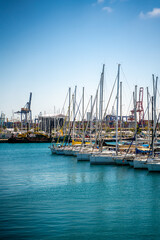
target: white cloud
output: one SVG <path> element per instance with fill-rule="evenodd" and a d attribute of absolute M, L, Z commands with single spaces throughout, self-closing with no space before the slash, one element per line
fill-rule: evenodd
<path fill-rule="evenodd" d="M 103 0 L 97 0 L 97 3 L 103 3 L 105 1 Z"/>
<path fill-rule="evenodd" d="M 111 7 L 106 7 L 108 6 L 102 8 L 103 11 L 108 11 L 106 12 L 111 13 L 113 11 Z"/>
<path fill-rule="evenodd" d="M 92 4 L 92 6 L 96 6 L 98 4 L 104 3 L 105 0 L 98 0 Z"/>
<path fill-rule="evenodd" d="M 151 18 L 155 18 L 160 17 L 160 8 L 155 8 L 151 11 L 146 13 L 141 12 L 139 16 L 140 16 L 140 18 L 144 19 Z"/>

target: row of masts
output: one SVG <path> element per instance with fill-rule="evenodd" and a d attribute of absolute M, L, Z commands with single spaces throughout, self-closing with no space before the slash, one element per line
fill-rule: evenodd
<path fill-rule="evenodd" d="M 102 136 L 102 125 L 105 118 L 106 110 L 105 111 L 103 116 L 103 112 L 104 110 L 103 107 L 103 99 L 104 89 L 103 91 L 104 85 L 104 74 L 105 66 L 103 63 L 103 66 L 99 84 L 97 89 L 95 97 L 93 102 L 93 96 L 91 96 L 90 101 L 90 110 L 89 119 L 87 125 L 86 130 L 84 130 L 84 88 L 83 86 L 82 95 L 82 121 L 83 135 L 85 138 L 85 133 L 87 129 L 89 124 L 90 124 L 90 137 L 91 135 L 92 129 L 92 125 L 93 111 L 95 104 L 96 106 L 96 135 L 97 137 L 98 126 L 99 128 L 99 140 Z M 117 104 L 116 111 L 116 154 L 118 151 L 118 118 L 119 100 L 119 91 L 120 93 L 120 117 L 122 121 L 122 82 L 120 82 L 120 64 L 118 64 L 117 83 L 117 93 L 116 100 Z M 72 96 L 73 106 L 73 124 L 72 139 L 74 140 L 75 123 L 76 113 L 75 108 L 76 110 L 76 96 L 77 86 L 75 86 L 75 88 L 74 92 Z M 69 120 L 70 122 L 71 115 L 70 110 L 71 112 L 71 88 L 69 88 L 69 112 L 68 114 Z M 98 90 L 99 92 L 99 121 L 98 118 Z M 120 92 L 119 89 L 119 85 L 120 87 Z"/>
<path fill-rule="evenodd" d="M 120 117 L 122 121 L 122 82 L 120 82 L 120 64 L 118 64 L 118 70 L 116 80 L 117 84 L 116 103 L 116 145 L 115 149 L 111 149 L 116 151 L 115 152 L 108 148 L 104 147 L 103 142 L 104 140 L 102 136 L 102 127 L 105 116 L 108 107 L 108 103 L 104 112 L 103 107 L 103 97 L 104 75 L 104 64 L 103 66 L 100 81 L 94 98 L 92 101 L 92 95 L 90 101 L 91 102 L 90 109 L 90 113 L 88 121 L 84 128 L 84 87 L 83 89 L 82 98 L 79 103 L 79 104 L 76 110 L 76 94 L 77 86 L 72 96 L 73 104 L 73 117 L 72 126 L 69 127 L 69 133 L 72 129 L 72 140 L 74 140 L 75 132 L 75 121 L 82 100 L 82 117 L 83 135 L 81 143 L 76 147 L 69 146 L 65 147 L 61 145 L 62 149 L 57 149 L 55 145 L 51 149 L 53 153 L 68 155 L 72 155 L 76 154 L 78 160 L 90 160 L 90 163 L 95 164 L 108 164 L 112 165 L 116 163 L 125 164 L 123 163 L 135 165 L 135 168 L 147 168 L 148 165 L 150 169 L 154 168 L 160 170 L 160 158 L 155 157 L 154 144 L 154 140 L 156 135 L 156 131 L 157 125 L 159 118 L 157 120 L 156 109 L 157 87 L 158 77 L 155 78 L 153 74 L 153 96 L 149 99 L 149 92 L 147 87 L 148 128 L 149 126 L 149 109 L 150 101 L 152 104 L 152 140 L 150 143 L 150 139 L 148 136 L 148 142 L 151 147 L 152 151 L 148 147 L 148 153 L 152 153 L 152 158 L 146 154 L 146 156 L 142 155 L 137 156 L 137 145 L 139 145 L 137 135 L 138 128 L 137 127 L 137 111 L 140 111 L 139 105 L 141 101 L 137 101 L 137 84 L 133 93 L 134 117 L 135 131 L 133 140 L 134 140 L 134 146 L 135 154 L 131 150 L 131 155 L 128 154 L 130 149 L 133 142 L 131 142 L 129 147 L 125 148 L 121 147 L 122 151 L 120 153 L 118 144 L 119 138 L 119 133 L 118 129 L 119 125 L 118 119 L 119 111 L 119 99 L 120 101 Z M 92 129 L 92 122 L 93 110 L 96 105 L 96 132 L 94 135 L 94 145 L 91 137 Z M 90 124 L 90 146 L 87 146 L 87 142 L 85 145 L 85 137 Z M 98 91 L 100 92 L 99 101 L 99 119 L 97 118 L 98 114 Z M 69 110 L 70 112 L 71 100 L 69 96 Z M 71 115 L 69 112 L 69 118 Z M 71 89 L 68 90 L 71 92 Z M 96 148 L 93 147 L 96 146 Z"/>
<path fill-rule="evenodd" d="M 99 135 L 99 139 L 102 138 L 102 128 L 103 122 L 105 119 L 106 112 L 108 107 L 108 104 L 105 110 L 104 111 L 103 106 L 104 100 L 103 102 L 104 89 L 103 91 L 104 85 L 104 72 L 105 66 L 103 63 L 102 71 L 99 84 L 96 93 L 94 100 L 93 101 L 93 96 L 91 96 L 90 101 L 90 110 L 88 122 L 86 128 L 84 122 L 85 122 L 84 101 L 84 88 L 83 86 L 82 93 L 82 98 L 77 108 L 77 86 L 75 86 L 74 92 L 71 97 L 71 88 L 69 88 L 69 103 L 68 112 L 67 116 L 68 116 L 69 125 L 68 132 L 72 132 L 72 138 L 74 141 L 75 131 L 75 126 L 77 115 L 78 111 L 79 113 L 80 103 L 82 106 L 82 112 L 81 117 L 83 141 L 89 125 L 90 127 L 90 136 L 91 138 L 92 128 L 93 112 L 94 106 L 96 109 L 96 125 L 95 129 L 96 133 L 96 138 L 98 134 Z M 116 154 L 118 151 L 118 135 L 122 136 L 121 135 L 122 119 L 122 82 L 120 82 L 120 64 L 118 64 L 117 78 L 117 83 L 116 106 Z M 153 114 L 152 118 L 153 122 L 152 131 L 156 128 L 156 105 L 157 87 L 158 77 L 153 76 Z M 137 133 L 136 135 L 137 129 L 137 85 L 135 86 L 135 90 L 133 93 L 134 117 L 135 127 L 135 143 L 137 146 Z M 148 119 L 148 141 L 150 140 L 149 138 L 150 134 L 149 129 L 150 129 L 149 112 L 149 107 L 150 103 L 148 87 L 147 88 L 147 97 Z M 120 133 L 118 130 L 119 122 L 118 118 L 119 114 L 119 101 L 120 103 Z M 71 121 L 71 104 L 73 104 L 73 120 Z M 99 93 L 99 118 L 98 115 L 98 91 Z M 152 142 L 152 146 L 154 146 L 153 140 Z M 72 124 L 71 126 L 70 121 Z"/>

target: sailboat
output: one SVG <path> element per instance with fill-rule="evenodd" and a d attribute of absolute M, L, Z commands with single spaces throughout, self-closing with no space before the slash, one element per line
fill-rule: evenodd
<path fill-rule="evenodd" d="M 115 154 L 115 152 L 110 150 L 104 149 L 106 150 L 102 150 L 102 146 L 100 146 L 101 150 L 101 152 L 95 153 L 90 156 L 90 164 L 93 165 L 115 165 L 116 163 L 114 158 L 113 157 Z M 118 64 L 117 82 L 117 106 L 116 123 L 116 154 L 118 150 L 118 109 L 119 91 L 119 80 L 120 68 L 120 64 Z M 101 104 L 100 112 L 102 113 L 103 112 L 103 104 Z M 102 114 L 100 119 L 101 123 L 101 127 L 102 127 L 102 123 L 103 119 L 102 118 Z M 103 73 L 103 77 L 102 80 L 104 77 L 104 71 Z M 102 82 L 102 87 L 103 85 L 103 80 Z M 103 93 L 103 88 L 102 91 Z M 102 101 L 103 103 L 103 98 Z"/>
<path fill-rule="evenodd" d="M 148 158 L 147 165 L 149 171 L 152 172 L 150 171 L 155 172 L 160 172 L 160 157 L 151 157 L 153 158 Z"/>
<path fill-rule="evenodd" d="M 160 159 L 159 157 L 155 157 L 154 152 L 154 139 L 156 134 L 156 130 L 158 122 L 158 119 L 156 124 L 156 103 L 157 87 L 158 77 L 157 77 L 155 82 L 154 75 L 153 76 L 153 89 L 152 106 L 152 122 L 154 123 L 152 127 L 152 142 L 151 147 L 152 145 L 152 156 L 148 157 L 148 155 L 144 156 L 141 155 L 141 156 L 135 158 L 134 161 L 134 168 L 139 169 L 148 169 L 150 171 L 160 171 Z"/>
<path fill-rule="evenodd" d="M 138 156 L 136 155 L 133 161 L 133 167 L 136 169 L 147 169 L 147 164 L 146 166 L 147 160 L 147 156 L 145 155 L 141 156 L 143 155 Z M 135 102 L 135 123 L 136 135 L 137 137 L 137 124 L 136 109 L 136 99 Z M 137 98 L 137 88 L 135 88 L 135 98 Z M 136 150 L 137 148 L 137 139 L 135 136 L 136 144 Z M 135 154 L 137 153 L 136 151 Z"/>
<path fill-rule="evenodd" d="M 160 115 L 159 116 L 156 122 L 156 99 L 157 87 L 158 77 L 156 77 L 156 82 L 154 79 L 154 74 L 153 77 L 153 89 L 152 106 L 152 116 L 154 116 L 154 132 L 152 128 L 152 156 L 148 158 L 147 163 L 148 170 L 154 172 L 152 171 L 156 172 L 160 172 L 160 158 L 159 156 L 155 156 L 154 149 L 154 141 L 156 133 L 157 125 L 158 124 Z M 153 112 L 153 105 L 154 107 L 154 115 Z"/>
<path fill-rule="evenodd" d="M 91 133 L 91 129 L 92 113 L 93 111 L 92 106 L 93 108 L 92 103 L 92 95 L 90 99 L 91 107 L 89 119 L 87 125 L 88 128 L 88 124 L 90 121 L 90 142 L 85 142 L 85 135 L 87 128 L 84 133 L 84 87 L 83 90 L 83 94 L 82 111 L 82 116 L 83 132 L 83 141 L 81 142 L 81 146 L 80 150 L 77 155 L 77 161 L 89 161 L 89 159 L 92 149 Z"/>

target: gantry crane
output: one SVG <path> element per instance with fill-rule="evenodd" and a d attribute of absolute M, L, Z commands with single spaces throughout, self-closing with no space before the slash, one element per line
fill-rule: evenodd
<path fill-rule="evenodd" d="M 32 92 L 30 92 L 29 100 L 23 108 L 21 108 L 21 110 L 14 113 L 21 114 L 21 123 L 28 124 L 26 123 L 30 123 L 32 122 L 32 118 L 31 105 L 32 96 Z"/>
<path fill-rule="evenodd" d="M 143 89 L 144 91 L 143 87 L 140 87 L 139 92 L 139 99 L 136 103 L 136 112 L 139 113 L 139 119 L 138 123 L 139 125 L 143 125 L 144 121 L 144 116 L 143 101 Z M 130 121 L 134 121 L 134 110 L 135 112 L 134 108 L 132 111 L 131 109 L 131 115 L 129 119 Z"/>
<path fill-rule="evenodd" d="M 139 114 L 139 125 L 143 125 L 144 121 L 144 116 L 143 101 L 143 89 L 144 91 L 143 87 L 140 87 L 139 92 L 139 101 L 137 101 L 137 111 Z"/>

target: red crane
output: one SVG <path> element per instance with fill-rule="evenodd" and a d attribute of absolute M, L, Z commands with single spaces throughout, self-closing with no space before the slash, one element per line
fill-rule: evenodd
<path fill-rule="evenodd" d="M 144 120 L 144 116 L 143 101 L 143 89 L 144 91 L 143 87 L 140 87 L 139 92 L 139 101 L 137 101 L 137 106 L 136 104 L 137 111 L 139 114 L 139 124 L 143 124 Z"/>
<path fill-rule="evenodd" d="M 136 108 L 137 110 L 135 111 L 139 113 L 139 119 L 138 124 L 141 125 L 144 123 L 144 116 L 143 101 L 143 89 L 144 91 L 143 87 L 140 87 L 139 92 L 139 99 L 136 103 Z M 134 119 L 134 110 L 135 109 L 131 110 L 131 115 L 129 119 L 130 121 L 134 121 L 135 117 Z"/>

